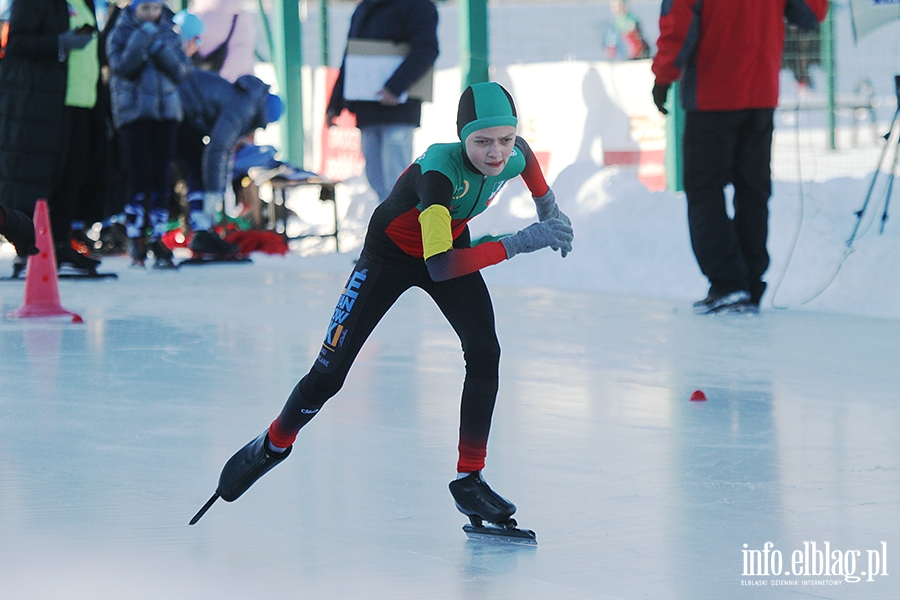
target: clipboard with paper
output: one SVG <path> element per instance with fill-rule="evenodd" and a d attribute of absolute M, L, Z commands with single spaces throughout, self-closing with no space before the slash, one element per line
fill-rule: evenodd
<path fill-rule="evenodd" d="M 344 64 L 344 99 L 349 100 L 377 101 L 376 93 L 381 90 L 412 49 L 409 43 L 396 43 L 388 40 L 350 39 L 347 45 L 347 51 Z M 401 103 L 410 98 L 431 102 L 433 94 L 433 66 L 405 92 L 400 97 Z"/>

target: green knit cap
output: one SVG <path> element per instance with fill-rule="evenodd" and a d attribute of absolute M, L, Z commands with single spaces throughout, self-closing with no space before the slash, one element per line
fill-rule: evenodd
<path fill-rule="evenodd" d="M 458 108 L 457 121 L 457 129 L 460 140 L 464 141 L 473 132 L 482 129 L 500 126 L 517 126 L 517 116 L 514 102 L 510 94 L 500 85 L 494 82 L 484 82 L 468 86 L 461 95 Z"/>

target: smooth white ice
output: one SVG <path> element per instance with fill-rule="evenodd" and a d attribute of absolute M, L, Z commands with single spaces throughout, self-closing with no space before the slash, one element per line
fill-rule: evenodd
<path fill-rule="evenodd" d="M 889 598 L 898 596 L 900 466 L 897 350 L 900 320 L 767 308 L 758 316 L 697 317 L 690 312 L 690 301 L 541 286 L 491 284 L 503 352 L 501 382 L 485 476 L 494 488 L 517 504 L 519 523 L 537 532 L 537 548 L 468 542 L 446 486 L 454 475 L 462 362 L 457 340 L 427 296 L 415 290 L 402 298 L 371 337 L 343 389 L 299 436 L 293 455 L 232 504 L 219 501 L 195 527 L 186 523 L 213 492 L 221 467 L 231 454 L 266 427 L 315 356 L 354 254 L 317 258 L 256 256 L 254 264 L 183 268 L 178 272 L 135 272 L 120 257 L 103 260 L 118 281 L 59 281 L 62 304 L 85 320 L 0 320 L 0 597 L 7 599 L 313 598 L 560 599 Z M 841 577 L 745 577 L 742 549 L 761 550 L 768 541 L 782 554 L 785 570 L 806 542 L 861 554 L 855 572 L 867 570 L 867 551 L 887 549 L 887 574 L 850 584 Z M 22 304 L 22 283 L 1 283 L 2 315 Z M 705 403 L 688 400 L 698 388 L 709 398 Z M 798 585 L 828 579 L 840 586 Z M 798 587 L 774 587 L 774 581 L 797 581 Z M 765 588 L 742 585 L 745 581 L 768 582 Z"/>

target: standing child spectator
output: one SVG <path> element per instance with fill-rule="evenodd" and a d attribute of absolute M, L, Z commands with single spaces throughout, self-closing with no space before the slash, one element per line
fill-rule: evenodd
<path fill-rule="evenodd" d="M 132 243 L 133 265 L 144 266 L 148 248 L 155 254 L 155 266 L 165 268 L 174 267 L 172 253 L 160 239 L 167 229 L 170 196 L 169 181 L 170 163 L 174 155 L 177 128 L 183 114 L 178 85 L 192 69 L 183 48 L 181 36 L 174 30 L 173 13 L 161 0 L 137 0 L 119 15 L 107 41 L 114 123 L 122 136 L 128 153 L 131 176 L 131 196 L 125 207 L 127 233 Z M 144 238 L 149 228 L 149 237 Z"/>
<path fill-rule="evenodd" d="M 645 59 L 650 57 L 650 51 L 649 46 L 642 34 L 639 21 L 636 16 L 629 11 L 627 0 L 611 0 L 610 7 L 614 20 L 606 38 L 607 56 L 611 59 L 623 57 L 629 60 Z"/>

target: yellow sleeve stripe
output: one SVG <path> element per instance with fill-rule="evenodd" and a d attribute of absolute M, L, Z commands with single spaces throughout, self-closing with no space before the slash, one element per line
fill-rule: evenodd
<path fill-rule="evenodd" d="M 444 206 L 435 204 L 430 206 L 420 213 L 418 220 L 422 229 L 423 256 L 425 260 L 433 256 L 444 253 L 452 248 L 452 242 L 451 217 L 448 209 Z"/>

